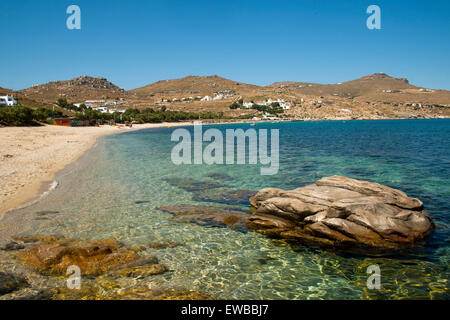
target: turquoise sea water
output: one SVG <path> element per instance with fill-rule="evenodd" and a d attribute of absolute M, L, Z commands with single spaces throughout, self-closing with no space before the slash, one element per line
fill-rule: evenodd
<path fill-rule="evenodd" d="M 143 280 L 178 287 L 202 290 L 222 299 L 350 299 L 449 298 L 450 218 L 450 120 L 398 120 L 267 123 L 252 127 L 248 124 L 204 126 L 204 130 L 213 127 L 222 130 L 234 128 L 280 129 L 280 169 L 277 175 L 261 176 L 258 165 L 173 165 L 169 154 L 176 143 L 169 140 L 174 128 L 149 129 L 104 137 L 83 159 L 57 176 L 59 187 L 41 202 L 15 213 L 22 218 L 23 234 L 59 234 L 67 237 L 84 239 L 115 238 L 131 245 L 142 245 L 156 241 L 181 241 L 182 246 L 160 250 L 149 249 L 173 272 Z M 403 190 L 411 196 L 420 198 L 438 226 L 428 241 L 407 252 L 381 256 L 354 255 L 274 241 L 252 231 L 244 232 L 227 228 L 204 226 L 180 221 L 157 207 L 181 204 L 216 206 L 221 209 L 230 206 L 246 211 L 249 204 L 201 201 L 211 196 L 217 200 L 225 192 L 238 189 L 259 190 L 267 186 L 291 189 L 309 184 L 323 177 L 335 174 L 381 183 Z M 381 290 L 366 289 L 367 267 L 377 263 L 381 269 Z M 45 219 L 34 214 L 43 210 L 57 211 Z M 195 181 L 197 188 L 188 188 Z M 211 185 L 218 182 L 224 186 Z"/>

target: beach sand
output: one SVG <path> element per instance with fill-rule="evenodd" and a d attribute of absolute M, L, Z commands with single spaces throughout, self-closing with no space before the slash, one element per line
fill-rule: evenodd
<path fill-rule="evenodd" d="M 6 127 L 0 128 L 0 220 L 7 211 L 25 204 L 38 196 L 41 191 L 42 186 L 53 181 L 55 174 L 69 164 L 77 160 L 80 156 L 94 145 L 99 136 L 148 128 L 189 125 L 193 123 L 185 122 L 183 123 L 168 123 L 133 125 L 133 129 L 119 128 L 113 126 L 85 127 L 44 126 L 38 127 Z"/>

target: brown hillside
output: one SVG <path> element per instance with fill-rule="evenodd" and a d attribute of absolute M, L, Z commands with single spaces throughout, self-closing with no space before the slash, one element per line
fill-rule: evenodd
<path fill-rule="evenodd" d="M 0 95 L 4 95 L 11 94 L 15 91 L 1 87 L 0 88 Z"/>
<path fill-rule="evenodd" d="M 255 85 L 247 84 L 230 80 L 217 76 L 189 76 L 184 78 L 167 80 L 162 80 L 143 87 L 132 90 L 128 92 L 139 97 L 152 96 L 182 97 L 187 96 L 204 96 L 206 95 L 213 96 L 215 92 L 227 90 L 232 90 L 236 92 L 236 94 L 242 94 L 246 92 L 260 88 Z"/>
<path fill-rule="evenodd" d="M 54 102 L 61 98 L 67 99 L 70 102 L 82 102 L 86 100 L 99 99 L 114 99 L 127 96 L 125 90 L 115 85 L 104 78 L 95 78 L 87 76 L 80 77 L 65 81 L 57 81 L 35 86 L 19 91 L 23 95 L 28 98 L 48 102 Z"/>
<path fill-rule="evenodd" d="M 364 76 L 358 79 L 337 84 L 319 84 L 299 82 L 277 82 L 267 87 L 273 87 L 290 92 L 297 95 L 307 95 L 320 97 L 331 96 L 346 98 L 355 98 L 362 101 L 374 101 L 396 103 L 411 103 L 434 104 L 448 104 L 450 101 L 450 92 L 445 90 L 429 90 L 411 85 L 406 78 L 395 78 L 383 73 L 376 73 L 372 75 Z"/>
<path fill-rule="evenodd" d="M 274 87 L 290 89 L 303 94 L 320 96 L 321 95 L 328 95 L 351 96 L 355 97 L 359 96 L 368 95 L 379 92 L 381 90 L 399 90 L 417 88 L 409 84 L 408 80 L 404 78 L 394 78 L 383 73 L 377 73 L 372 75 L 364 76 L 358 79 L 337 84 L 319 84 L 300 82 L 279 82 L 271 85 L 268 87 Z"/>

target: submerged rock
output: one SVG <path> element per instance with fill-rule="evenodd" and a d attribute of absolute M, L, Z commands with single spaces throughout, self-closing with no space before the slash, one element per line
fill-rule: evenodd
<path fill-rule="evenodd" d="M 222 181 L 226 180 L 230 180 L 233 178 L 229 175 L 224 173 L 208 173 L 210 174 L 206 174 L 205 176 L 215 180 L 219 180 Z"/>
<path fill-rule="evenodd" d="M 293 240 L 309 243 L 316 243 L 333 246 L 361 245 L 370 247 L 385 248 L 395 248 L 402 244 L 412 244 L 423 239 L 433 231 L 435 225 L 428 213 L 423 210 L 423 203 L 418 199 L 409 197 L 403 192 L 380 184 L 352 179 L 340 176 L 334 176 L 320 179 L 314 184 L 288 191 L 274 188 L 263 189 L 250 199 L 250 204 L 258 210 L 247 220 L 247 226 L 268 236 Z"/>
<path fill-rule="evenodd" d="M 172 177 L 174 178 L 169 178 L 165 179 L 166 182 L 172 185 L 190 192 L 195 191 L 205 190 L 219 188 L 224 187 L 226 186 L 222 184 L 217 182 L 209 181 L 201 181 L 190 178 L 184 178 Z"/>
<path fill-rule="evenodd" d="M 213 300 L 214 298 L 210 295 L 206 293 L 197 291 L 187 290 L 172 290 L 168 289 L 162 290 L 154 289 L 150 289 L 146 287 L 142 287 L 138 288 L 134 288 L 126 290 L 120 290 L 116 293 L 106 298 L 112 300 Z"/>
<path fill-rule="evenodd" d="M 166 241 L 164 242 L 153 242 L 148 244 L 147 247 L 153 249 L 161 249 L 172 248 L 183 245 L 184 244 L 172 241 Z"/>
<path fill-rule="evenodd" d="M 150 201 L 144 200 L 140 200 L 133 202 L 136 204 L 143 204 L 150 203 Z"/>
<path fill-rule="evenodd" d="M 118 269 L 107 274 L 107 276 L 118 277 L 128 277 L 132 278 L 158 275 L 166 272 L 170 270 L 164 265 L 157 263 L 155 264 L 146 264 L 141 266 L 127 267 Z"/>
<path fill-rule="evenodd" d="M 20 250 L 25 248 L 25 246 L 15 241 L 11 240 L 0 240 L 0 250 L 9 251 L 13 251 Z"/>
<path fill-rule="evenodd" d="M 79 267 L 83 275 L 96 275 L 100 274 L 124 264 L 141 258 L 135 251 L 124 248 L 117 240 L 93 240 L 85 241 L 62 239 L 52 241 L 46 241 L 20 253 L 19 256 L 27 263 L 43 274 L 58 275 L 65 275 L 68 267 L 74 265 Z"/>
<path fill-rule="evenodd" d="M 44 216 L 53 214 L 57 214 L 60 212 L 58 211 L 45 210 L 43 211 L 39 211 L 34 213 L 35 215 L 40 216 Z"/>
<path fill-rule="evenodd" d="M 231 190 L 210 190 L 206 189 L 195 193 L 192 200 L 198 201 L 213 202 L 232 205 L 249 205 L 249 198 L 254 196 L 258 192 L 254 191 L 245 189 Z"/>
<path fill-rule="evenodd" d="M 28 287 L 29 285 L 27 281 L 24 277 L 11 274 L 3 272 L 0 272 L 0 295 L 3 295 L 20 289 Z"/>
<path fill-rule="evenodd" d="M 232 210 L 221 208 L 205 206 L 183 205 L 177 205 L 173 206 L 164 206 L 157 209 L 176 215 L 177 221 L 188 223 L 193 223 L 207 227 L 228 227 L 240 231 L 246 231 L 246 221 L 249 215 L 242 211 Z"/>
<path fill-rule="evenodd" d="M 178 289 L 179 290 L 169 289 L 150 289 L 144 286 L 120 289 L 110 292 L 106 292 L 102 286 L 98 286 L 97 284 L 90 283 L 82 285 L 81 290 L 72 290 L 62 287 L 54 290 L 55 292 L 52 298 L 54 300 L 213 300 L 214 298 L 209 294 L 197 291 Z"/>

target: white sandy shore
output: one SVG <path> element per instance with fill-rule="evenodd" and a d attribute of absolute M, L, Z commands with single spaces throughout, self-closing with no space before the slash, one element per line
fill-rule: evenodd
<path fill-rule="evenodd" d="M 53 126 L 31 127 L 8 127 L 0 128 L 0 220 L 4 213 L 25 203 L 37 197 L 43 183 L 53 181 L 55 174 L 69 164 L 75 161 L 86 151 L 94 145 L 99 136 L 148 128 L 188 125 L 193 123 L 185 122 L 183 123 L 169 123 L 134 125 L 132 129 L 119 128 L 110 126 L 92 127 L 71 127 Z"/>

